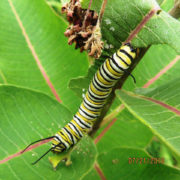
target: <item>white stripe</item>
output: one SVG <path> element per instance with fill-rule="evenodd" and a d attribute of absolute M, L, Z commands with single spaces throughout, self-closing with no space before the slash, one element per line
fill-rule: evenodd
<path fill-rule="evenodd" d="M 94 75 L 93 79 L 93 83 L 96 85 L 92 85 L 97 89 L 96 87 L 99 87 L 97 88 L 105 92 L 106 91 L 108 91 L 111 87 L 108 89 L 101 88 L 95 81 L 94 79 L 95 77 Z M 103 83 L 98 83 L 101 84 Z M 99 81 L 98 80 L 98 82 L 99 82 Z"/>
<path fill-rule="evenodd" d="M 96 112 L 96 113 L 101 111 L 102 107 L 98 108 L 100 109 L 95 108 L 99 106 L 94 107 L 90 107 L 88 104 L 84 103 L 84 106 L 89 110 Z"/>
<path fill-rule="evenodd" d="M 62 142 L 63 143 L 64 143 L 67 149 L 71 146 L 58 134 L 54 135 L 57 136 Z M 59 141 L 59 140 L 58 139 L 58 141 Z"/>
<path fill-rule="evenodd" d="M 103 64 L 100 68 L 101 73 L 100 76 L 102 73 L 102 77 L 105 81 L 107 81 L 105 80 L 110 81 L 112 87 L 112 83 L 113 85 L 114 80 L 109 78 L 104 72 L 102 68 Z"/>
<path fill-rule="evenodd" d="M 95 98 L 91 96 L 91 95 L 88 90 L 88 95 L 90 99 L 96 103 L 96 102 L 99 103 L 103 102 L 107 99 L 96 99 L 96 96 Z M 98 98 L 98 97 L 97 96 L 97 98 Z"/>
<path fill-rule="evenodd" d="M 73 118 L 75 121 L 81 128 L 86 129 L 88 128 L 82 124 L 76 117 L 73 117 Z M 84 121 L 83 120 L 83 123 L 86 124 L 88 123 L 84 123 Z M 89 126 L 88 124 L 89 127 L 90 128 L 91 128 L 90 124 Z"/>
<path fill-rule="evenodd" d="M 102 102 L 99 104 L 98 105 L 96 104 L 91 103 L 85 96 L 86 101 L 91 105 L 95 107 L 103 107 L 104 106 L 104 102 Z M 88 97 L 88 94 L 87 95 Z"/>
<path fill-rule="evenodd" d="M 102 86 L 110 88 L 112 88 L 113 84 L 113 83 L 109 85 L 104 84 L 99 81 L 96 74 L 95 75 L 94 77 L 98 83 Z M 99 86 L 98 85 L 98 87 L 99 87 Z M 100 88 L 101 88 L 101 87 L 100 86 Z M 102 89 L 103 89 L 103 88 L 102 87 Z"/>
<path fill-rule="evenodd" d="M 91 112 L 87 111 L 81 104 L 80 108 L 81 107 L 82 110 L 83 108 L 83 112 L 84 111 L 89 115 L 94 117 L 95 119 L 98 115 L 98 113 L 96 112 L 92 113 L 94 112 Z"/>
<path fill-rule="evenodd" d="M 123 76 L 124 71 L 123 71 L 116 66 L 116 63 L 115 65 L 111 59 L 109 59 L 109 61 L 111 65 L 117 72 L 122 73 Z"/>
<path fill-rule="evenodd" d="M 73 134 L 71 134 L 71 132 L 69 132 L 68 128 L 67 130 L 65 128 L 63 128 L 64 133 L 66 133 L 71 141 L 73 145 L 73 139 L 75 144 L 77 141 L 76 138 L 73 135 Z M 71 137 L 69 134 L 70 133 L 71 135 L 72 135 L 72 138 Z M 72 139 L 72 138 L 74 138 Z M 67 131 L 68 131 L 68 132 Z"/>
<path fill-rule="evenodd" d="M 76 125 L 74 125 L 74 123 L 71 122 L 75 127 L 77 128 L 78 132 L 76 130 L 69 122 L 68 124 L 71 128 L 79 136 L 80 133 L 81 136 L 83 136 L 83 134 L 81 133 L 81 131 L 78 129 L 78 127 L 76 127 Z M 79 132 L 79 133 L 78 133 Z"/>
<path fill-rule="evenodd" d="M 92 127 L 92 125 L 88 123 L 81 118 L 77 115 L 76 115 L 80 120 L 90 128 Z"/>
<path fill-rule="evenodd" d="M 130 68 L 126 65 L 125 64 L 116 54 L 115 52 L 113 55 L 113 58 L 120 67 L 124 69 L 127 69 Z M 124 63 L 121 63 L 122 62 Z"/>
<path fill-rule="evenodd" d="M 95 119 L 95 117 L 93 117 L 95 116 L 91 117 L 87 115 L 80 109 L 79 108 L 79 113 L 84 117 L 89 120 Z"/>
<path fill-rule="evenodd" d="M 108 91 L 106 95 L 102 95 L 102 96 L 96 94 L 92 91 L 90 87 L 89 86 L 89 91 L 90 91 L 92 95 L 98 98 L 104 98 L 108 97 L 108 96 L 110 93 Z"/>
<path fill-rule="evenodd" d="M 113 81 L 116 81 L 117 80 L 121 77 L 115 75 L 110 72 L 106 66 L 105 62 L 104 65 L 103 63 L 104 68 L 109 75 L 110 76 L 116 79 L 116 80 Z"/>

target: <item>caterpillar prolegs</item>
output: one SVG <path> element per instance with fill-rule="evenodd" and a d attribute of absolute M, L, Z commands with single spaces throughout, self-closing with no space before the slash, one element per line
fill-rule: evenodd
<path fill-rule="evenodd" d="M 127 70 L 130 66 L 133 60 L 136 57 L 137 53 L 136 49 L 133 48 L 130 43 L 128 43 L 122 46 L 121 46 L 119 50 L 112 55 L 111 57 L 107 58 L 97 71 L 92 80 L 86 93 L 82 103 L 81 104 L 78 111 L 70 122 L 53 136 L 48 138 L 53 138 L 52 143 L 52 147 L 42 156 L 37 160 L 34 164 L 40 160 L 43 157 L 50 151 L 58 153 L 62 152 L 66 150 L 78 142 L 83 136 L 85 134 L 91 129 L 94 123 L 100 114 L 103 107 L 106 102 L 107 98 L 111 92 L 113 87 L 116 83 L 122 76 Z"/>

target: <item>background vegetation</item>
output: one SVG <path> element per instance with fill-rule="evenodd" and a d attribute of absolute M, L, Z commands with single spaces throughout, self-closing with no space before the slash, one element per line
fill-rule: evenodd
<path fill-rule="evenodd" d="M 133 72 L 137 82 L 135 85 L 130 77 L 123 85 L 123 90 L 117 90 L 115 99 L 94 137 L 94 139 L 86 137 L 75 147 L 71 155 L 72 165 L 67 167 L 63 162 L 59 164 L 55 172 L 49 162 L 47 156 L 34 166 L 30 164 L 41 155 L 50 147 L 50 143 L 45 144 L 20 155 L 20 151 L 33 141 L 53 135 L 70 120 L 77 110 L 91 78 L 104 59 L 96 60 L 95 64 L 90 67 L 90 61 L 86 53 L 81 53 L 72 46 L 68 45 L 64 32 L 68 25 L 64 16 L 59 12 L 65 0 L 61 2 L 53 0 L 0 0 L 0 7 L 0 136 L 0 179 L 68 179 L 72 180 L 81 179 L 85 180 L 92 179 L 96 180 L 103 179 L 180 179 L 180 93 L 180 55 L 180 27 L 179 16 L 175 12 L 174 5 L 180 1 L 151 0 L 112 0 L 108 2 L 101 26 L 102 33 L 105 44 L 104 53 L 111 54 L 115 52 L 147 14 L 154 9 L 161 7 L 162 11 L 155 14 L 145 25 L 132 41 L 135 47 L 149 48 Z M 154 157 L 164 158 L 165 163 L 142 163 L 135 161 L 129 164 L 129 158 L 143 158 L 150 159 Z M 92 9 L 99 12 L 102 1 L 93 0 Z M 87 9 L 88 0 L 82 0 L 82 6 Z M 170 10 L 171 17 L 168 13 Z"/>

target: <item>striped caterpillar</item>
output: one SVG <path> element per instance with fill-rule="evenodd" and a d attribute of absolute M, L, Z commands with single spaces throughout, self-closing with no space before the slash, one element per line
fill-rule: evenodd
<path fill-rule="evenodd" d="M 130 43 L 126 43 L 116 52 L 110 57 L 106 59 L 104 63 L 100 67 L 97 71 L 92 80 L 87 91 L 78 111 L 74 116 L 72 120 L 53 136 L 45 139 L 49 139 L 53 138 L 52 143 L 52 147 L 36 161 L 33 164 L 37 163 L 40 159 L 44 157 L 47 153 L 51 151 L 57 153 L 63 152 L 68 149 L 75 144 L 82 138 L 85 133 L 86 135 L 92 127 L 94 123 L 99 116 L 108 96 L 111 92 L 113 87 L 116 83 L 128 69 L 132 62 L 135 58 L 137 54 L 137 50 L 132 47 Z M 30 146 L 35 143 L 44 140 L 42 139 L 37 141 L 30 144 L 23 152 Z"/>

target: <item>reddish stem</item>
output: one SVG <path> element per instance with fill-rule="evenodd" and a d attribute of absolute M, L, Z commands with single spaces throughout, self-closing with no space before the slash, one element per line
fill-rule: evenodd
<path fill-rule="evenodd" d="M 180 56 L 178 56 L 164 68 L 155 76 L 151 79 L 145 84 L 144 84 L 143 88 L 147 88 L 157 80 L 170 69 L 173 67 L 180 58 Z"/>
<path fill-rule="evenodd" d="M 140 23 L 135 29 L 136 30 L 133 30 L 129 37 L 127 39 L 124 43 L 126 43 L 132 41 L 133 38 L 137 35 L 147 22 L 151 19 L 154 14 L 155 14 L 160 10 L 159 7 L 156 7 L 150 11 L 143 19 Z"/>
<path fill-rule="evenodd" d="M 0 161 L 0 164 L 4 163 L 12 159 L 21 155 L 22 155 L 22 153 L 29 151 L 42 145 L 52 140 L 53 139 L 48 139 L 46 140 L 45 140 L 31 146 L 24 151 L 25 150 L 22 150 L 16 153 L 11 155 Z"/>
<path fill-rule="evenodd" d="M 106 178 L 103 173 L 98 164 L 97 165 L 97 161 L 94 166 L 94 167 L 96 171 L 99 175 L 101 179 L 102 180 L 106 180 Z"/>

